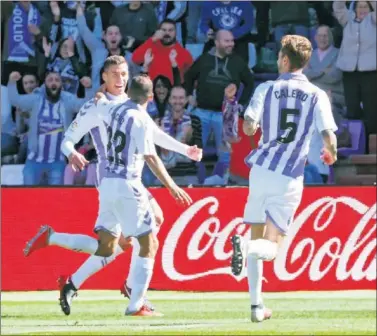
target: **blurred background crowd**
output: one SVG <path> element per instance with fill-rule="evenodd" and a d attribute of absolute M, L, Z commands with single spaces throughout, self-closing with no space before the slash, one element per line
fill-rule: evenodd
<path fill-rule="evenodd" d="M 131 76 L 142 72 L 148 73 L 154 83 L 154 101 L 149 104 L 148 113 L 163 130 L 182 142 L 204 148 L 204 161 L 196 164 L 175 153 L 159 150 L 162 159 L 174 179 L 181 185 L 247 185 L 247 169 L 242 159 L 256 145 L 258 135 L 252 139 L 245 137 L 240 129 L 238 137 L 233 123 L 239 123 L 256 86 L 265 81 L 278 78 L 277 61 L 279 42 L 285 34 L 299 34 L 311 39 L 314 51 L 305 72 L 309 80 L 327 92 L 332 103 L 334 116 L 338 126 L 339 158 L 338 175 L 320 161 L 321 139 L 319 134 L 314 135 L 305 172 L 305 183 L 310 184 L 336 183 L 341 184 L 369 184 L 375 182 L 377 117 L 376 24 L 376 2 L 360 1 L 88 1 L 15 1 L 1 3 L 1 32 L 2 68 L 1 104 L 2 116 L 1 149 L 3 185 L 5 176 L 13 171 L 19 171 L 24 185 L 94 185 L 96 153 L 88 134 L 76 147 L 91 163 L 82 173 L 73 172 L 60 152 L 60 146 L 64 132 L 84 102 L 91 98 L 101 84 L 101 70 L 106 57 L 113 55 L 124 55 L 128 62 Z M 143 175 L 144 184 L 155 187 L 158 183 L 146 166 Z M 227 96 L 230 85 L 235 85 L 236 94 Z M 12 71 L 19 71 L 21 78 L 9 78 Z M 45 76 L 52 71 L 54 76 Z"/>

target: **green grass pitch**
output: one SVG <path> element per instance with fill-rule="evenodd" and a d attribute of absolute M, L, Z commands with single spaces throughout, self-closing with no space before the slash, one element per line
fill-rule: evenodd
<path fill-rule="evenodd" d="M 150 291 L 148 295 L 159 311 L 166 316 L 149 318 L 123 316 L 128 301 L 116 291 L 81 291 L 73 303 L 71 315 L 67 317 L 63 315 L 58 304 L 57 292 L 3 292 L 1 299 L 1 335 L 8 335 L 125 335 L 278 335 L 376 335 L 376 291 L 313 292 L 269 293 L 264 295 L 265 305 L 274 310 L 272 319 L 258 324 L 250 323 L 249 293 L 208 293 L 164 292 Z"/>

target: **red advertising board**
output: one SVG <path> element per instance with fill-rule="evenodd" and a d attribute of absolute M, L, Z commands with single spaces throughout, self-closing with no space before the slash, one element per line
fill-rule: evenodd
<path fill-rule="evenodd" d="M 376 271 L 376 189 L 372 187 L 313 187 L 305 189 L 302 202 L 290 232 L 279 252 L 278 258 L 272 263 L 264 263 L 264 291 L 375 289 Z M 159 233 L 160 247 L 157 257 L 151 288 L 163 290 L 212 291 L 247 291 L 246 273 L 234 278 L 229 269 L 231 250 L 230 238 L 235 232 L 247 236 L 250 228 L 242 223 L 242 214 L 247 195 L 247 188 L 193 188 L 187 190 L 195 202 L 187 209 L 174 204 L 166 189 L 150 189 L 164 211 L 165 221 Z M 50 247 L 36 252 L 26 259 L 23 255 L 24 243 L 31 238 L 42 224 L 50 224 L 56 231 L 91 234 L 98 208 L 97 193 L 96 189 L 46 188 L 7 188 L 2 190 L 2 235 L 1 239 L 2 265 L 2 290 L 50 290 L 56 288 L 56 280 L 59 275 L 73 273 L 88 256 L 55 247 Z M 106 268 L 95 275 L 82 286 L 87 289 L 118 289 L 128 272 L 131 251 L 127 251 Z"/>

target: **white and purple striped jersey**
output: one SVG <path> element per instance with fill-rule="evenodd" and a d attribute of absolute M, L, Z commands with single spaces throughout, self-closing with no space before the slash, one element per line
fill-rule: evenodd
<path fill-rule="evenodd" d="M 114 177 L 123 178 L 129 180 L 141 179 L 142 172 L 144 165 L 144 155 L 156 155 L 156 151 L 154 143 L 153 127 L 153 123 L 144 109 L 130 100 L 124 103 L 115 105 L 111 104 L 107 104 L 110 108 L 110 113 L 104 108 L 97 110 L 100 116 L 108 123 L 109 137 L 107 160 L 107 177 Z"/>
<path fill-rule="evenodd" d="M 101 106 L 96 106 L 93 98 L 83 105 L 76 117 L 66 132 L 64 137 L 77 144 L 83 136 L 89 132 L 92 138 L 94 146 L 96 150 L 98 163 L 96 169 L 96 177 L 97 175 L 96 185 L 98 186 L 105 174 L 107 156 L 108 132 L 107 125 L 103 118 L 99 117 L 99 114 L 93 111 L 101 108 Z M 107 99 L 117 103 L 125 102 L 129 98 L 125 95 L 119 96 L 113 96 L 107 93 L 106 92 Z"/>
<path fill-rule="evenodd" d="M 262 135 L 257 148 L 246 157 L 245 161 L 250 167 L 254 164 L 283 175 L 294 178 L 303 177 L 304 169 L 313 133 L 316 128 L 319 133 L 325 130 L 337 130 L 328 96 L 325 92 L 309 82 L 306 76 L 300 73 L 285 73 L 275 81 L 269 81 L 258 86 L 244 114 L 261 125 Z"/>
<path fill-rule="evenodd" d="M 65 110 L 64 105 L 60 101 L 56 103 L 50 103 L 47 99 L 43 98 L 40 103 L 40 109 L 37 118 L 38 128 L 38 141 L 37 152 L 29 152 L 28 159 L 39 163 L 50 163 L 60 161 L 64 161 L 64 157 L 60 151 L 60 147 L 63 139 Z"/>

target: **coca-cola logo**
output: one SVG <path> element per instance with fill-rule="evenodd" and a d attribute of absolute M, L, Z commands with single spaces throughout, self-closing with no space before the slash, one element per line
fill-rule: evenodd
<path fill-rule="evenodd" d="M 350 278 L 356 281 L 366 279 L 373 282 L 376 278 L 376 204 L 369 207 L 355 198 L 349 197 L 323 197 L 306 206 L 296 217 L 274 263 L 274 272 L 277 279 L 284 281 L 292 281 L 301 276 L 305 276 L 312 281 L 319 281 L 329 274 L 335 274 L 337 280 L 342 281 Z M 244 224 L 241 217 L 234 218 L 224 225 L 218 215 L 220 205 L 217 197 L 209 196 L 198 201 L 180 215 L 167 234 L 162 250 L 162 268 L 169 279 L 177 281 L 185 281 L 197 279 L 213 275 L 231 275 L 239 282 L 246 277 L 246 270 L 236 278 L 231 274 L 230 267 L 231 250 L 229 243 L 231 236 L 238 233 L 248 240 L 250 236 L 250 227 Z M 189 272 L 182 271 L 185 259 L 187 263 L 196 261 L 197 267 L 191 267 Z M 206 218 L 198 225 L 189 225 L 198 218 Z M 210 257 L 213 262 L 203 263 Z M 352 224 L 346 221 L 353 218 Z"/>

